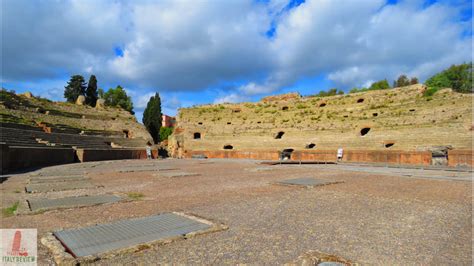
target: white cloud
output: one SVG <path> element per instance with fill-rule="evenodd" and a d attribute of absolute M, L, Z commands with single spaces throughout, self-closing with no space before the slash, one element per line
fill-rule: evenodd
<path fill-rule="evenodd" d="M 134 102 L 134 107 L 138 109 L 142 109 L 146 108 L 147 105 L 151 97 L 155 95 L 155 92 L 151 92 L 141 95 L 136 96 L 138 97 L 133 97 L 133 99 L 137 99 Z"/>
<path fill-rule="evenodd" d="M 245 96 L 240 94 L 234 93 L 229 94 L 218 98 L 214 101 L 215 104 L 222 103 L 236 103 L 241 102 L 248 101 L 248 97 Z"/>
<path fill-rule="evenodd" d="M 459 23 L 460 11 L 466 6 L 461 2 L 442 1 L 425 8 L 422 0 L 400 1 L 395 5 L 385 5 L 386 0 L 310 0 L 290 10 L 285 10 L 289 0 L 275 0 L 265 3 L 252 0 L 232 1 L 200 1 L 191 3 L 185 0 L 173 1 L 43 1 L 10 0 L 2 2 L 2 82 L 32 81 L 42 79 L 64 78 L 64 74 L 96 74 L 102 84 L 121 84 L 133 89 L 136 109 L 144 108 L 151 90 L 171 93 L 193 90 L 202 90 L 222 84 L 248 82 L 240 87 L 231 88 L 226 96 L 220 95 L 216 101 L 228 101 L 247 100 L 250 96 L 270 93 L 291 85 L 303 78 L 325 75 L 338 86 L 345 87 L 360 86 L 371 80 L 392 79 L 403 73 L 424 79 L 450 65 L 472 60 L 472 35 L 463 36 L 463 32 L 470 30 L 472 19 Z M 274 36 L 268 39 L 265 35 L 272 22 L 276 27 Z M 123 56 L 115 56 L 114 50 L 117 46 L 123 48 Z M 182 105 L 169 102 L 168 109 Z"/>

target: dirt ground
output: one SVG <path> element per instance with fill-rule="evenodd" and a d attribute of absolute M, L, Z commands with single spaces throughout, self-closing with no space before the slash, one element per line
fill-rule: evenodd
<path fill-rule="evenodd" d="M 9 176 L 1 185 L 1 207 L 6 208 L 19 201 L 18 215 L 1 218 L 1 228 L 37 228 L 39 238 L 58 229 L 75 228 L 174 211 L 192 214 L 225 224 L 229 229 L 163 245 L 150 247 L 139 252 L 118 254 L 112 258 L 95 262 L 101 264 L 145 265 L 150 264 L 281 264 L 294 261 L 301 255 L 311 250 L 332 254 L 363 264 L 433 264 L 472 265 L 472 172 L 461 173 L 439 170 L 401 169 L 381 167 L 334 165 L 261 165 L 258 161 L 242 160 L 170 160 L 134 160 L 95 162 L 48 167 L 32 172 Z M 59 198 L 73 196 L 115 194 L 129 199 L 117 203 L 48 211 L 30 214 L 25 200 L 33 198 Z M 90 178 L 97 188 L 26 194 L 24 188 L 31 176 L 73 175 L 80 174 Z M 337 184 L 311 188 L 277 185 L 273 182 L 300 177 L 311 177 L 344 182 Z M 38 241 L 39 265 L 54 264 L 50 251 Z M 200 174 L 196 176 L 170 177 L 159 175 L 173 171 Z M 129 198 L 130 193 L 141 196 Z"/>

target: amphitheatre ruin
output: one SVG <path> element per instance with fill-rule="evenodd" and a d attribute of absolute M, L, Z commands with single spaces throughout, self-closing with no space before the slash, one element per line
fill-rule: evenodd
<path fill-rule="evenodd" d="M 427 86 L 418 84 L 405 87 L 324 97 L 305 96 L 295 93 L 265 97 L 260 102 L 212 104 L 183 108 L 178 111 L 174 132 L 164 144 L 153 146 L 153 160 L 147 160 L 145 149 L 153 140 L 145 128 L 127 111 L 99 104 L 95 107 L 47 100 L 30 94 L 17 94 L 1 90 L 1 158 L 2 228 L 36 228 L 38 232 L 38 263 L 63 265 L 80 264 L 258 264 L 319 265 L 398 264 L 439 264 L 472 265 L 472 183 L 473 95 L 455 92 L 447 88 L 430 95 L 426 94 Z M 343 156 L 338 160 L 338 149 L 343 149 Z"/>

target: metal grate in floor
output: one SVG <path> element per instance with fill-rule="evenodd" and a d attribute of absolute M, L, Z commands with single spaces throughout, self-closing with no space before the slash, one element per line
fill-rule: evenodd
<path fill-rule="evenodd" d="M 173 178 L 171 177 L 186 177 L 193 176 L 197 176 L 201 175 L 197 173 L 181 172 L 164 172 L 166 173 L 161 173 L 157 174 L 160 176 Z"/>
<path fill-rule="evenodd" d="M 158 215 L 134 219 L 128 219 L 108 224 L 104 224 L 82 228 L 57 231 L 53 233 L 61 242 L 69 252 L 76 257 L 86 256 L 99 254 L 119 249 L 122 249 L 149 242 L 168 239 L 211 228 L 211 225 L 174 213 L 166 213 Z"/>
<path fill-rule="evenodd" d="M 31 193 L 47 192 L 52 191 L 57 191 L 72 190 L 76 189 L 93 188 L 94 186 L 91 182 L 87 181 L 82 181 L 78 181 L 60 182 L 44 183 L 30 184 L 25 187 L 26 192 Z"/>
<path fill-rule="evenodd" d="M 68 208 L 75 207 L 88 206 L 100 204 L 117 202 L 121 200 L 121 198 L 117 196 L 113 195 L 97 195 L 95 196 L 86 196 L 72 197 L 53 199 L 29 199 L 28 201 L 31 212 L 32 211 L 44 210 L 60 208 Z"/>
<path fill-rule="evenodd" d="M 341 183 L 341 181 L 335 181 L 320 179 L 310 178 L 302 177 L 304 178 L 287 179 L 289 180 L 278 181 L 277 184 L 290 185 L 309 187 L 321 186 L 331 184 Z"/>

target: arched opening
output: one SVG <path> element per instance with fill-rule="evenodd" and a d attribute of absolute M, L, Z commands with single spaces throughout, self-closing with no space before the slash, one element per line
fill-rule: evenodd
<path fill-rule="evenodd" d="M 123 130 L 124 136 L 124 138 L 129 138 L 129 131 L 127 130 Z"/>
<path fill-rule="evenodd" d="M 227 125 L 231 125 L 231 122 L 227 122 Z"/>
<path fill-rule="evenodd" d="M 258 121 L 257 124 L 261 124 L 261 121 Z"/>
<path fill-rule="evenodd" d="M 415 112 L 415 109 L 410 109 L 409 111 L 411 112 Z M 444 111 L 443 110 L 443 112 L 444 112 Z"/>
<path fill-rule="evenodd" d="M 364 101 L 364 99 L 363 98 L 359 98 L 357 101 L 357 103 L 363 103 Z"/>
<path fill-rule="evenodd" d="M 193 134 L 193 138 L 196 139 L 201 139 L 201 133 L 200 132 L 196 132 Z"/>
<path fill-rule="evenodd" d="M 378 113 L 373 113 L 373 115 L 372 113 L 373 117 L 377 117 L 378 115 Z"/>
<path fill-rule="evenodd" d="M 320 102 L 319 107 L 324 107 L 328 104 L 324 103 L 321 103 Z"/>
<path fill-rule="evenodd" d="M 283 106 L 282 109 L 284 111 L 286 111 L 290 108 L 287 106 Z"/>
<path fill-rule="evenodd" d="M 388 142 L 384 144 L 385 148 L 389 148 L 393 146 L 395 143 L 393 142 Z"/>
<path fill-rule="evenodd" d="M 372 129 L 368 127 L 364 127 L 366 128 L 362 128 L 360 131 L 360 135 L 362 136 L 366 136 L 364 135 L 368 134 L 368 132 Z"/>
<path fill-rule="evenodd" d="M 198 122 L 199 125 L 202 125 L 204 123 L 202 122 Z"/>
<path fill-rule="evenodd" d="M 237 113 L 241 112 L 241 109 L 237 108 L 238 109 L 233 109 L 234 114 L 235 113 Z"/>
<path fill-rule="evenodd" d="M 275 139 L 281 139 L 282 137 L 285 133 L 286 132 L 281 131 L 277 133 L 275 137 Z"/>
<path fill-rule="evenodd" d="M 224 145 L 223 149 L 228 150 L 232 150 L 233 148 L 233 146 L 231 145 Z"/>
<path fill-rule="evenodd" d="M 281 160 L 289 160 L 291 159 L 291 155 L 294 150 L 295 149 L 290 148 L 289 149 L 285 149 L 281 152 L 280 157 Z"/>
<path fill-rule="evenodd" d="M 36 108 L 37 112 L 42 114 L 46 114 L 47 111 L 41 108 Z"/>
<path fill-rule="evenodd" d="M 312 143 L 310 143 L 306 145 L 305 148 L 308 149 L 312 149 L 316 147 L 316 144 Z"/>

